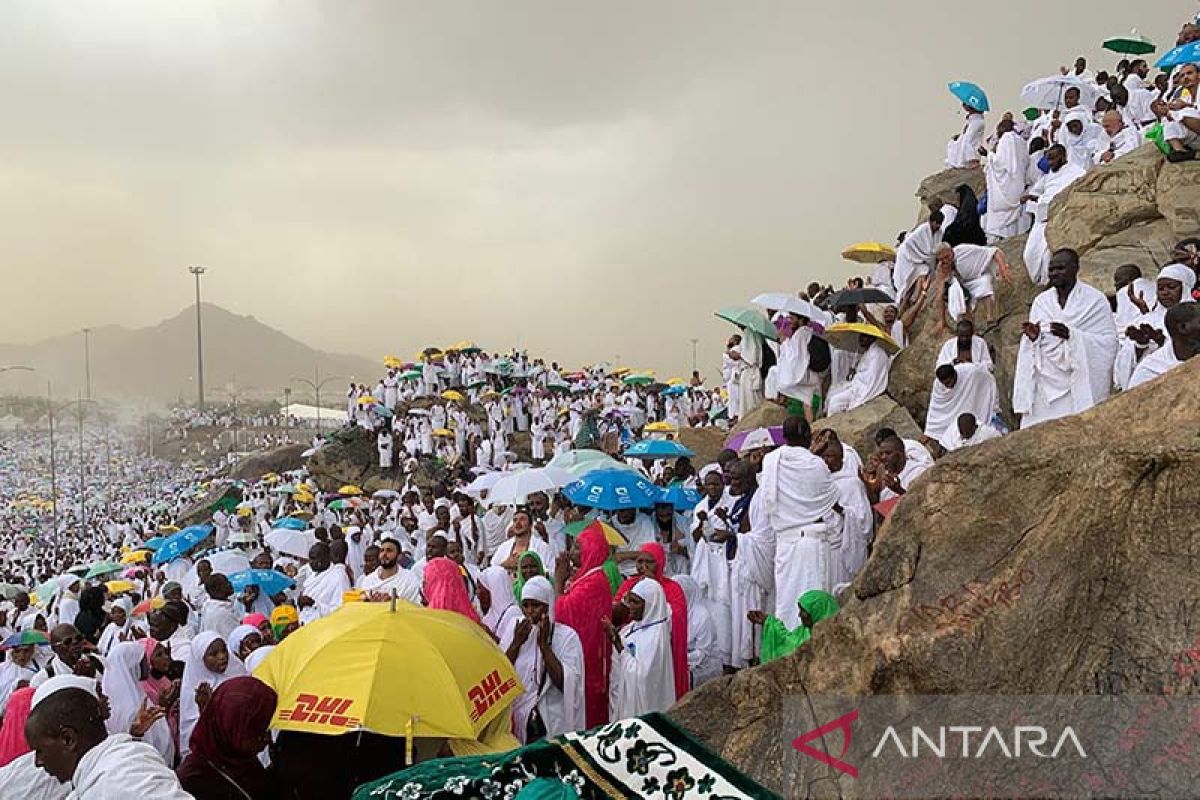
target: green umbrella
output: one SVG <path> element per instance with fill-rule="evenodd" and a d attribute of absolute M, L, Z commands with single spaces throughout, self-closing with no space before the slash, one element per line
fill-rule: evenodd
<path fill-rule="evenodd" d="M 123 571 L 126 567 L 122 564 L 105 561 L 99 561 L 92 564 L 86 573 L 84 578 L 89 580 L 101 576 Z"/>
<path fill-rule="evenodd" d="M 648 375 L 631 374 L 626 376 L 622 379 L 623 384 L 628 385 L 646 385 L 654 382 L 654 378 Z"/>
<path fill-rule="evenodd" d="M 413 369 L 403 373 L 399 376 L 401 380 L 418 380 L 422 378 L 423 374 L 422 370 L 418 369 Z"/>
<path fill-rule="evenodd" d="M 1135 31 L 1128 35 L 1109 38 L 1103 42 L 1102 47 L 1110 51 L 1127 55 L 1145 55 L 1156 51 L 1156 45 L 1146 37 L 1139 35 Z"/>
<path fill-rule="evenodd" d="M 283 494 L 294 494 L 298 491 L 293 484 L 286 483 L 271 489 L 272 493 Z"/>
<path fill-rule="evenodd" d="M 749 306 L 728 306 L 715 311 L 716 316 L 732 323 L 742 328 L 751 330 L 772 341 L 778 341 L 778 333 L 771 322 L 762 311 L 755 307 Z"/>

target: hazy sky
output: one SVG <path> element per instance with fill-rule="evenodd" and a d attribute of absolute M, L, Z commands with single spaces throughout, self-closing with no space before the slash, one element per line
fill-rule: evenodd
<path fill-rule="evenodd" d="M 1166 48 L 1196 3 L 1182 2 L 840 2 L 494 0 L 490 2 L 135 0 L 109 2 L 6 0 L 0 7 L 0 147 L 0 245 L 7 281 L 0 342 L 25 342 L 92 324 L 146 325 L 173 314 L 193 299 L 187 264 L 206 265 L 205 299 L 258 318 L 317 347 L 377 357 L 470 337 L 488 349 L 518 345 L 570 364 L 609 358 L 677 374 L 690 366 L 692 336 L 700 339 L 701 368 L 713 374 L 728 327 L 710 312 L 763 291 L 795 290 L 811 279 L 840 282 L 854 271 L 837 254 L 852 240 L 889 239 L 914 220 L 916 183 L 941 165 L 945 140 L 962 125 L 947 80 L 971 79 L 986 87 L 996 111 L 1015 107 L 1020 85 L 1082 55 L 1109 68 L 1098 42 L 1136 27 Z"/>

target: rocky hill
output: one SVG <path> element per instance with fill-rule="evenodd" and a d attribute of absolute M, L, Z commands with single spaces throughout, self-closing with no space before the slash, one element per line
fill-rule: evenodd
<path fill-rule="evenodd" d="M 821 695 L 1052 694 L 1196 693 L 1200 670 L 1179 670 L 1195 651 L 1199 626 L 1194 599 L 1200 595 L 1200 528 L 1192 519 L 1200 497 L 1194 477 L 1200 465 L 1200 359 L 1149 384 L 1119 396 L 1080 416 L 1038 426 L 943 458 L 917 483 L 880 530 L 870 559 L 837 617 L 820 625 L 812 643 L 786 659 L 707 684 L 683 700 L 671 713 L 739 768 L 785 795 L 807 794 L 817 784 L 823 796 L 889 796 L 895 787 L 852 780 L 813 759 L 793 759 L 787 700 Z M 1054 202 L 1048 234 L 1052 247 L 1074 246 L 1083 255 L 1083 279 L 1110 292 L 1113 267 L 1137 262 L 1150 277 L 1169 259 L 1171 244 L 1200 230 L 1200 165 L 1167 165 L 1149 146 L 1103 169 L 1094 169 Z M 912 332 L 910 346 L 894 362 L 888 393 L 916 422 L 923 418 L 937 349 L 950 335 L 927 309 Z M 1008 403 L 1020 325 L 1034 292 L 1020 259 L 1024 236 L 1005 243 L 1015 280 L 1000 286 L 1001 323 L 984 335 L 994 352 L 1001 395 Z M 921 184 L 921 198 L 943 193 L 971 174 L 942 173 Z"/>

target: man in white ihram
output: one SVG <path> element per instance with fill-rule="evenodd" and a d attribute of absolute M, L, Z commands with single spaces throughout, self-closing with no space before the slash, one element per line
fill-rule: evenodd
<path fill-rule="evenodd" d="M 810 451 L 811 429 L 803 417 L 791 416 L 785 420 L 783 428 L 785 445 L 767 454 L 763 459 L 760 490 L 775 538 L 775 615 L 787 626 L 797 626 L 800 621 L 796 599 L 809 590 L 832 590 L 837 573 L 833 550 L 841 546 L 842 525 L 838 490 L 825 462 Z"/>
<path fill-rule="evenodd" d="M 1034 298 L 1027 321 L 1022 324 L 1023 331 L 1015 370 L 1012 405 L 1014 412 L 1022 415 L 1021 428 L 1084 411 L 1107 398 L 1111 389 L 1117 339 L 1110 303 L 1102 292 L 1078 280 L 1079 260 L 1075 250 L 1061 248 L 1051 256 L 1048 272 L 1051 287 Z"/>
<path fill-rule="evenodd" d="M 359 588 L 368 593 L 372 600 L 390 599 L 393 594 L 399 599 L 406 600 L 415 604 L 421 604 L 421 589 L 420 582 L 409 570 L 401 568 L 398 563 L 402 550 L 400 542 L 396 539 L 385 535 L 379 543 L 378 568 L 371 573 L 362 576 L 359 580 Z"/>
<path fill-rule="evenodd" d="M 1026 192 L 1026 179 L 1029 167 L 1028 147 L 1025 141 L 1015 132 L 1013 120 L 1002 120 L 997 126 L 998 139 L 993 152 L 988 157 L 985 164 L 988 199 L 985 229 L 990 242 L 995 242 L 1023 233 L 1022 224 L 1027 217 L 1022 213 L 1022 199 Z"/>
<path fill-rule="evenodd" d="M 1086 174 L 1082 168 L 1068 162 L 1066 148 L 1057 144 L 1047 149 L 1046 158 L 1051 171 L 1043 176 L 1022 200 L 1036 201 L 1035 220 L 1024 249 L 1024 260 L 1031 279 L 1035 283 L 1045 286 L 1048 280 L 1049 246 L 1046 237 L 1046 229 L 1050 207 L 1054 198 L 1076 180 Z"/>

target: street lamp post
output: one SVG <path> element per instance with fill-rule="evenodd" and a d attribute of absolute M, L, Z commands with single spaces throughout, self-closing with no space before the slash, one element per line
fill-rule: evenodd
<path fill-rule="evenodd" d="M 283 390 L 284 399 L 283 422 L 283 427 L 288 427 L 290 415 L 290 403 L 291 387 L 284 387 Z"/>
<path fill-rule="evenodd" d="M 692 346 L 692 363 L 693 373 L 697 372 L 697 352 L 698 338 L 692 338 L 690 339 Z"/>
<path fill-rule="evenodd" d="M 85 362 L 85 379 L 86 399 L 92 400 L 91 380 L 90 357 L 90 328 L 85 327 L 81 330 L 84 336 Z"/>
<path fill-rule="evenodd" d="M 187 269 L 195 277 L 196 315 L 197 345 L 197 370 L 198 408 L 202 412 L 205 408 L 204 393 L 203 360 L 201 310 L 201 299 L 200 278 L 206 271 L 206 267 L 194 266 Z"/>
<path fill-rule="evenodd" d="M 307 385 L 314 391 L 317 411 L 316 414 L 316 420 L 318 432 L 321 430 L 321 419 L 320 415 L 321 411 L 320 394 L 322 388 L 328 383 L 341 379 L 336 377 L 329 377 L 324 380 L 320 380 L 319 367 L 314 369 L 314 380 L 310 381 L 303 378 L 293 378 L 293 381 Z"/>

